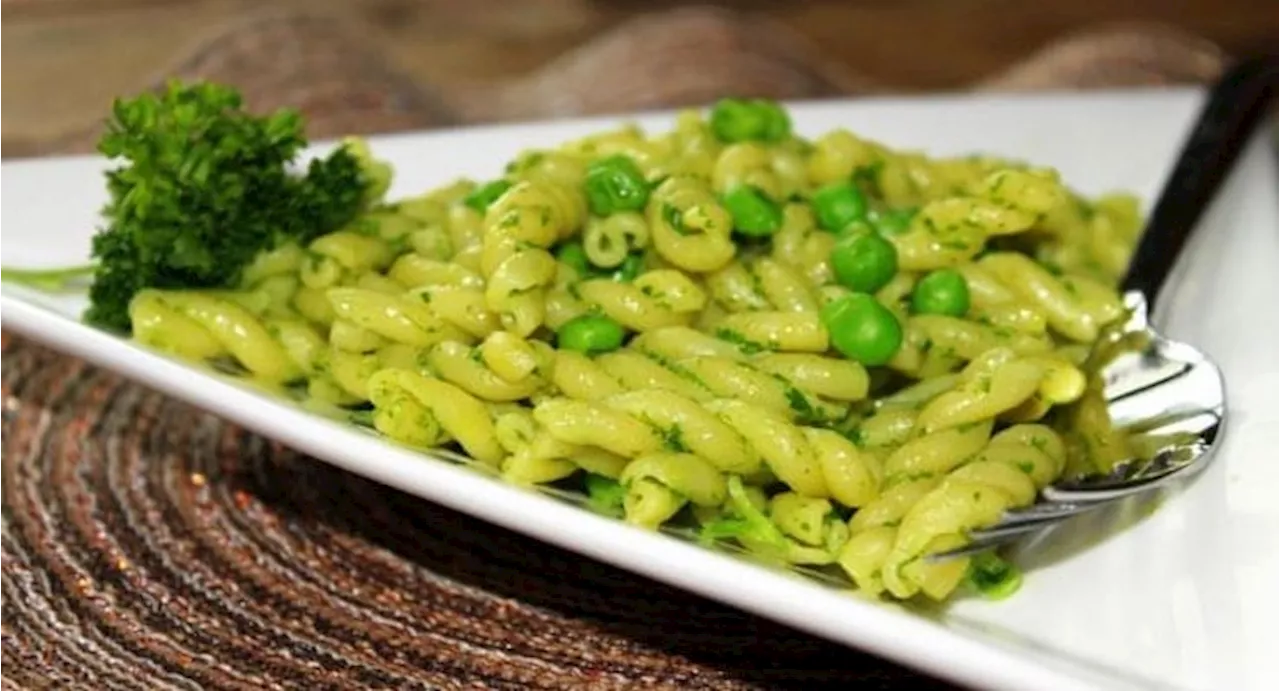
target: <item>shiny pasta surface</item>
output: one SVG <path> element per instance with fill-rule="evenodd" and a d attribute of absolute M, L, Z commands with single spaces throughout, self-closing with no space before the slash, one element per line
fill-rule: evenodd
<path fill-rule="evenodd" d="M 629 125 L 549 149 L 520 152 L 494 181 L 462 180 L 409 198 L 376 202 L 354 224 L 304 246 L 283 246 L 257 258 L 235 291 L 144 291 L 130 305 L 135 338 L 144 344 L 246 376 L 417 448 L 451 450 L 513 483 L 572 491 L 587 497 L 585 505 L 645 529 L 672 529 L 782 565 L 825 570 L 870 597 L 945 600 L 981 579 L 982 558 L 929 561 L 927 554 L 964 544 L 966 533 L 1036 500 L 1038 490 L 1066 474 L 1105 468 L 1126 453 L 1081 365 L 1101 326 L 1125 315 L 1116 287 L 1141 227 L 1135 198 L 1121 194 L 1086 200 L 1051 170 L 987 157 L 933 158 L 836 130 L 810 139 L 794 134 L 777 105 L 738 101 L 737 121 L 724 125 L 714 112 L 684 111 L 669 132 L 647 133 Z M 759 126 L 740 118 L 753 107 L 772 108 Z M 851 242 L 871 234 L 884 242 Z"/>

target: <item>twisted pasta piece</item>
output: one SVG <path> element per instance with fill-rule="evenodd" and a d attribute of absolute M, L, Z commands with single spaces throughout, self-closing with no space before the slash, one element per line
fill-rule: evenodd
<path fill-rule="evenodd" d="M 728 264 L 735 256 L 736 246 L 732 239 L 732 219 L 704 182 L 692 177 L 670 177 L 651 193 L 646 212 L 654 248 L 661 257 L 675 267 L 692 273 L 705 273 L 717 270 Z"/>
<path fill-rule="evenodd" d="M 503 327 L 521 337 L 526 337 L 543 324 L 545 314 L 545 289 L 556 277 L 557 263 L 547 250 L 558 240 L 567 237 L 580 226 L 585 215 L 585 204 L 576 188 L 526 180 L 515 184 L 488 208 L 485 218 L 483 246 L 479 268 L 486 281 L 485 297 L 488 308 L 498 314 Z"/>
<path fill-rule="evenodd" d="M 191 291 L 148 291 L 137 295 L 131 304 L 137 341 L 191 360 L 204 361 L 231 360 L 262 384 L 285 385 L 306 381 L 308 396 L 319 401 L 346 406 L 367 400 L 366 379 L 377 369 L 394 365 L 414 367 L 418 352 L 411 346 L 385 343 L 366 351 L 347 350 L 329 345 L 318 330 L 299 317 L 285 313 L 273 316 L 260 304 L 256 312 L 246 305 L 244 295 L 207 293 Z"/>
<path fill-rule="evenodd" d="M 642 274 L 630 283 L 601 279 L 586 280 L 577 285 L 578 296 L 583 304 L 595 309 L 633 331 L 642 332 L 662 327 L 687 324 L 706 306 L 707 298 L 705 292 L 685 274 L 671 269 L 658 269 Z"/>
<path fill-rule="evenodd" d="M 707 277 L 706 282 L 713 299 L 729 313 L 755 311 L 818 312 L 819 302 L 810 282 L 804 274 L 789 265 L 769 257 L 763 257 L 749 262 L 734 262 Z"/>
<path fill-rule="evenodd" d="M 281 384 L 298 379 L 314 370 L 318 352 L 325 348 L 322 337 L 304 321 L 297 319 L 274 319 L 266 321 L 230 297 L 192 291 L 145 290 L 141 292 L 131 301 L 130 310 L 136 341 L 193 361 L 207 361 L 228 357 L 264 383 Z"/>
<path fill-rule="evenodd" d="M 485 215 L 460 201 L 449 206 L 443 225 L 451 241 L 451 247 L 455 253 L 449 258 L 452 263 L 478 273 L 483 272 L 481 267 L 484 251 L 485 225 Z"/>
<path fill-rule="evenodd" d="M 698 333 L 680 326 L 648 332 L 629 348 L 591 358 L 572 352 L 557 353 L 554 381 L 561 394 L 573 398 L 595 401 L 627 390 L 656 389 L 669 390 L 701 403 L 718 398 L 734 398 L 771 411 L 792 420 L 813 424 L 844 417 L 848 410 L 843 404 L 865 398 L 870 382 L 865 369 L 856 362 L 808 354 L 770 353 L 749 356 L 721 341 L 709 338 L 711 349 L 699 346 L 700 339 L 681 340 L 684 335 Z"/>
<path fill-rule="evenodd" d="M 531 408 L 516 404 L 489 404 L 488 409 L 494 424 L 495 438 L 507 454 L 500 463 L 499 468 L 502 478 L 519 485 L 531 486 L 559 480 L 574 473 L 578 467 L 567 458 L 576 453 L 577 448 L 559 441 L 546 434 L 533 419 Z"/>
<path fill-rule="evenodd" d="M 716 399 L 702 403 L 668 390 L 652 389 L 619 393 L 593 401 L 551 397 L 535 405 L 534 418 L 559 440 L 574 444 L 599 447 L 620 456 L 633 458 L 667 449 L 695 454 L 725 473 L 751 475 L 767 469 L 795 491 L 806 496 L 831 497 L 849 506 L 858 506 L 874 497 L 879 485 L 879 468 L 846 439 L 832 430 L 794 425 L 781 415 L 741 401 Z"/>
<path fill-rule="evenodd" d="M 339 231 L 316 238 L 307 249 L 307 255 L 298 272 L 301 284 L 293 298 L 293 307 L 311 321 L 328 327 L 336 318 L 326 292 L 329 288 L 353 283 L 355 278 L 386 267 L 391 261 L 394 251 L 388 243 L 378 238 L 347 231 Z"/>
<path fill-rule="evenodd" d="M 583 233 L 583 247 L 588 259 L 593 265 L 603 268 L 615 268 L 622 264 L 631 253 L 646 249 L 649 245 L 649 230 L 643 215 L 633 212 L 618 212 L 604 218 L 592 218 L 588 223 Z"/>
<path fill-rule="evenodd" d="M 416 288 L 441 286 L 480 289 L 484 287 L 484 278 L 478 273 L 458 264 L 429 257 L 414 252 L 400 255 L 387 271 L 387 276 L 407 288 Z"/>
<path fill-rule="evenodd" d="M 833 563 L 839 550 L 848 539 L 848 528 L 846 522 L 842 521 L 829 500 L 803 496 L 793 492 L 781 492 L 770 498 L 768 504 L 768 516 L 788 540 L 786 559 L 789 563 L 819 565 Z"/>
<path fill-rule="evenodd" d="M 470 336 L 480 339 L 485 338 L 502 327 L 498 316 L 489 310 L 484 291 L 470 286 L 426 285 L 408 292 L 409 299 L 416 299 L 428 305 L 430 310 L 445 322 Z"/>
<path fill-rule="evenodd" d="M 1035 335 L 960 318 L 941 315 L 924 314 L 907 317 L 904 326 L 904 344 L 887 365 L 897 371 L 922 379 L 948 373 L 960 364 L 973 361 L 984 353 L 1000 348 L 1011 350 L 1018 355 L 1039 355 L 1052 353 L 1054 347 L 1053 342 L 1045 335 Z"/>
<path fill-rule="evenodd" d="M 507 481 L 526 486 L 539 485 L 569 477 L 580 469 L 592 474 L 607 478 L 618 478 L 629 461 L 599 448 L 578 446 L 561 441 L 548 434 L 533 418 L 531 408 L 517 403 L 491 403 L 486 406 L 494 423 L 494 431 L 497 441 L 508 455 L 500 463 L 501 476 Z"/>
<path fill-rule="evenodd" d="M 688 502 L 701 507 L 717 507 L 726 499 L 726 479 L 719 469 L 703 459 L 688 453 L 662 451 L 638 457 L 627 464 L 619 479 L 626 492 L 624 499 L 624 516 L 628 522 L 648 528 L 656 528 L 672 516 Z"/>
<path fill-rule="evenodd" d="M 868 169 L 881 164 L 890 154 L 885 148 L 875 143 L 857 136 L 844 129 L 837 129 L 826 133 L 816 139 L 812 144 L 813 148 L 807 162 L 809 178 L 816 185 L 823 185 L 834 182 L 848 180 L 853 177 L 856 171 Z"/>
<path fill-rule="evenodd" d="M 1110 288 L 1081 276 L 1055 276 L 1025 255 L 1009 252 L 988 254 L 976 263 L 977 271 L 970 269 L 969 274 L 977 278 L 983 305 L 1022 303 L 1036 311 L 1044 322 L 1057 333 L 1076 342 L 1087 343 L 1096 340 L 1101 327 L 1123 316 L 1124 308 L 1120 299 Z M 991 276 L 994 281 L 982 281 L 982 271 Z"/>
<path fill-rule="evenodd" d="M 1054 177 L 1038 173 L 1005 169 L 993 173 L 979 185 L 974 196 L 958 196 L 939 199 L 928 203 L 915 215 L 906 231 L 888 238 L 896 247 L 899 267 L 906 271 L 925 271 L 956 266 L 970 260 L 985 248 L 989 239 L 1025 232 L 1030 229 L 1047 213 L 1065 200 L 1065 192 Z"/>
<path fill-rule="evenodd" d="M 935 599 L 942 599 L 959 583 L 964 563 L 945 566 L 923 562 L 921 556 L 963 544 L 969 531 L 994 524 L 1006 511 L 1033 503 L 1039 490 L 1060 473 L 1065 463 L 1065 452 L 1061 439 L 1052 429 L 1041 425 L 1017 425 L 997 434 L 983 450 L 968 462 L 953 471 L 909 508 L 902 517 L 892 548 L 885 557 L 881 575 L 885 588 L 897 598 L 907 598 L 922 590 Z"/>
<path fill-rule="evenodd" d="M 797 153 L 778 146 L 767 147 L 757 142 L 743 142 L 729 145 L 722 150 L 716 160 L 712 175 L 713 188 L 718 193 L 723 194 L 740 185 L 747 185 L 757 188 L 774 200 L 786 200 L 799 193 L 805 187 L 807 175 L 803 158 Z"/>
<path fill-rule="evenodd" d="M 802 272 L 812 286 L 826 286 L 834 281 L 830 260 L 831 254 L 837 240 L 836 234 L 819 230 L 811 206 L 801 203 L 788 203 L 783 208 L 783 219 L 780 230 L 772 237 L 772 258 L 789 266 L 794 270 Z"/>
<path fill-rule="evenodd" d="M 345 332 L 336 328 L 344 324 L 355 327 L 381 340 L 362 340 L 358 334 L 353 345 L 344 349 L 360 351 L 376 348 L 383 341 L 419 347 L 429 347 L 448 340 L 470 342 L 470 336 L 437 315 L 426 302 L 409 294 L 391 294 L 366 289 L 341 287 L 328 289 L 327 296 L 337 321 L 330 341 L 338 341 Z M 335 342 L 341 348 L 341 342 Z"/>
<path fill-rule="evenodd" d="M 938 395 L 923 406 L 917 419 L 917 427 L 923 435 L 939 430 L 993 420 L 1030 400 L 1039 391 L 1046 371 L 1036 363 L 1020 359 L 1009 349 L 993 349 L 976 359 L 964 370 L 956 388 Z"/>
<path fill-rule="evenodd" d="M 458 341 L 443 341 L 426 353 L 426 362 L 436 376 L 460 388 L 481 400 L 493 402 L 515 402 L 530 398 L 547 384 L 555 355 L 552 347 L 542 341 L 521 339 L 507 332 L 493 332 L 475 349 Z"/>
<path fill-rule="evenodd" d="M 1128 195 L 1106 195 L 1091 203 L 1079 198 L 1049 216 L 1041 226 L 1050 235 L 1042 245 L 1036 248 L 1035 256 L 1046 264 L 1069 269 L 1073 273 L 1085 276 L 1104 285 L 1116 286 L 1126 271 L 1143 225 L 1137 199 Z"/>
<path fill-rule="evenodd" d="M 633 160 L 648 180 L 655 180 L 672 174 L 674 159 L 676 155 L 675 142 L 669 138 L 646 138 L 644 132 L 637 126 L 632 124 L 610 131 L 588 136 L 566 144 L 563 149 L 584 159 L 603 158 L 619 155 L 624 155 Z"/>
<path fill-rule="evenodd" d="M 869 378 L 865 368 L 855 361 L 805 353 L 782 353 L 764 352 L 751 354 L 734 344 L 682 326 L 651 331 L 638 337 L 631 344 L 633 349 L 681 364 L 692 359 L 715 359 L 739 362 L 783 380 L 787 383 L 808 393 L 833 400 L 850 402 L 865 399 L 869 388 Z M 722 397 L 740 397 L 748 395 L 744 392 L 718 388 L 712 384 L 712 389 Z"/>
<path fill-rule="evenodd" d="M 1038 424 L 1016 424 L 991 436 L 995 419 L 1032 401 L 1041 388 L 1051 389 L 1054 396 L 1079 396 L 1081 388 L 1070 382 L 1064 392 L 1064 375 L 1051 370 L 1035 358 L 1020 358 L 1007 349 L 996 349 L 975 360 L 954 381 L 954 388 L 939 393 L 933 385 L 893 407 L 863 423 L 858 439 L 865 445 L 896 446 L 884 462 L 885 489 L 879 500 L 859 511 L 850 522 L 850 536 L 838 561 L 861 588 L 876 594 L 887 589 L 894 597 L 907 598 L 922 590 L 935 599 L 943 599 L 958 583 L 968 562 L 962 560 L 933 563 L 920 560 L 923 555 L 964 545 L 966 532 L 995 523 L 1005 510 L 1033 503 L 1038 491 L 1062 473 L 1067 459 L 1062 441 L 1051 428 Z"/>
<path fill-rule="evenodd" d="M 484 403 L 459 387 L 447 382 L 404 369 L 389 368 L 377 371 L 368 380 L 369 401 L 374 405 L 373 420 L 375 428 L 387 437 L 411 445 L 427 448 L 442 446 L 455 440 L 469 457 L 496 469 L 507 454 L 498 440 L 494 423 Z"/>
<path fill-rule="evenodd" d="M 472 180 L 459 179 L 436 188 L 403 198 L 396 203 L 395 208 L 401 214 L 416 221 L 421 226 L 443 223 L 453 206 L 460 203 L 475 190 L 476 186 Z"/>
<path fill-rule="evenodd" d="M 543 149 L 524 151 L 506 167 L 507 178 L 516 182 L 531 182 L 567 190 L 578 190 L 581 186 L 585 176 L 588 157 L 565 148 L 558 150 Z M 586 214 L 585 200 L 581 200 L 580 208 L 575 212 L 579 219 Z"/>
<path fill-rule="evenodd" d="M 760 311 L 729 314 L 717 322 L 715 330 L 718 337 L 735 342 L 747 349 L 755 351 L 765 350 L 810 353 L 826 353 L 829 347 L 829 336 L 817 312 L 796 312 Z"/>
<path fill-rule="evenodd" d="M 894 150 L 879 143 L 857 136 L 842 128 L 825 133 L 815 140 L 807 163 L 810 180 L 817 185 L 852 179 L 859 180 L 872 193 L 892 207 L 917 206 L 937 199 L 970 193 L 974 180 L 998 170 L 1016 167 L 1006 161 L 979 157 L 949 158 L 930 158 L 918 152 Z"/>

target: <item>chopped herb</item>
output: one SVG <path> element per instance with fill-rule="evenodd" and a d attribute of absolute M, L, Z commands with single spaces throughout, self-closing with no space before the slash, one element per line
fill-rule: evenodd
<path fill-rule="evenodd" d="M 814 425 L 821 426 L 827 424 L 827 420 L 820 410 L 813 406 L 806 395 L 783 378 L 775 375 L 777 379 L 786 385 L 785 392 L 789 405 L 796 414 L 797 423 L 803 425 Z"/>
<path fill-rule="evenodd" d="M 644 258 L 642 254 L 633 252 L 626 257 L 617 269 L 612 272 L 609 276 L 613 281 L 620 282 L 631 282 L 640 274 L 644 267 Z M 647 295 L 652 293 L 651 287 L 645 285 L 644 290 Z"/>
<path fill-rule="evenodd" d="M 880 180 L 885 164 L 884 159 L 879 159 L 870 164 L 855 169 L 852 176 L 853 181 L 867 194 L 874 197 L 883 197 Z"/>
<path fill-rule="evenodd" d="M 972 556 L 966 578 L 967 582 L 984 597 L 995 600 L 1004 599 L 1018 590 L 1022 582 L 1022 573 L 1016 566 L 994 554 L 988 552 Z"/>
<path fill-rule="evenodd" d="M 723 328 L 715 330 L 715 337 L 721 340 L 726 341 L 738 347 L 739 351 L 746 355 L 751 355 L 766 351 L 769 348 L 759 343 L 748 339 L 740 333 L 731 329 Z"/>
<path fill-rule="evenodd" d="M 374 426 L 374 411 L 371 409 L 351 411 L 348 415 L 348 420 L 353 424 L 358 426 L 370 428 Z"/>
<path fill-rule="evenodd" d="M 704 524 L 700 537 L 705 541 L 732 538 L 752 550 L 778 556 L 785 554 L 789 544 L 785 536 L 768 517 L 753 504 L 747 495 L 740 476 L 730 474 L 728 481 L 729 500 L 727 504 L 731 514 L 722 519 Z"/>
<path fill-rule="evenodd" d="M 683 438 L 683 429 L 677 424 L 661 430 L 664 448 L 670 451 L 677 452 L 688 452 L 689 450 L 685 444 Z"/>
<path fill-rule="evenodd" d="M 519 158 L 507 164 L 505 170 L 508 174 L 526 171 L 536 166 L 545 158 L 545 154 L 541 152 L 533 152 L 521 158 Z"/>
<path fill-rule="evenodd" d="M 615 480 L 599 475 L 588 473 L 585 477 L 585 483 L 589 506 L 599 512 L 610 516 L 621 517 L 623 513 L 623 504 L 626 493 L 625 488 Z"/>
<path fill-rule="evenodd" d="M 463 199 L 463 204 L 480 214 L 484 214 L 490 205 L 504 194 L 513 184 L 505 179 L 497 179 L 479 186 Z"/>
<path fill-rule="evenodd" d="M 641 354 L 678 376 L 710 392 L 710 388 L 698 376 L 688 369 L 671 359 L 658 353 L 645 349 L 641 349 Z"/>
<path fill-rule="evenodd" d="M 664 221 L 677 233 L 686 236 L 692 234 L 683 222 L 683 215 L 680 209 L 669 203 L 664 203 L 662 207 L 662 213 Z"/>

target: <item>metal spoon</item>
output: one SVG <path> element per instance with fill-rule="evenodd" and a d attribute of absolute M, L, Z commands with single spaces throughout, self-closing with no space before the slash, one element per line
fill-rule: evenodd
<path fill-rule="evenodd" d="M 1131 317 L 1104 329 L 1084 368 L 1099 379 L 1112 427 L 1128 435 L 1130 447 L 1140 450 L 1108 472 L 1060 480 L 1044 489 L 1035 505 L 1007 512 L 997 524 L 969 532 L 970 544 L 932 557 L 938 559 L 980 552 L 1053 526 L 1065 519 L 1185 477 L 1196 475 L 1211 463 L 1225 427 L 1227 408 L 1223 377 L 1218 367 L 1196 348 L 1161 336 L 1147 321 L 1155 301 L 1186 242 L 1275 96 L 1277 73 L 1275 57 L 1243 61 L 1228 71 L 1212 90 L 1151 215 L 1120 289 Z"/>

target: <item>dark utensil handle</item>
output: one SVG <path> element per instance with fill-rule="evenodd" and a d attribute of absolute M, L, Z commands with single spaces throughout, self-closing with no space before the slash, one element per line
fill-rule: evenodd
<path fill-rule="evenodd" d="M 1149 219 L 1122 284 L 1123 291 L 1141 290 L 1150 308 L 1187 240 L 1249 139 L 1254 128 L 1275 95 L 1277 76 L 1277 57 L 1270 56 L 1243 61 L 1229 69 L 1212 89 Z"/>

